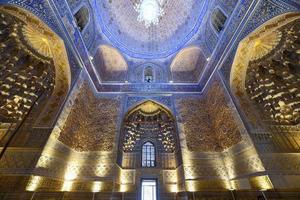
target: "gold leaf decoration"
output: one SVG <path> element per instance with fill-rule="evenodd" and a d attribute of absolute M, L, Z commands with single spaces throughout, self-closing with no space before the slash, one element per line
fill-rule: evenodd
<path fill-rule="evenodd" d="M 177 109 L 178 109 L 181 120 L 182 118 L 183 131 L 186 137 L 187 146 L 190 151 L 201 152 L 221 152 L 242 141 L 242 137 L 239 130 L 237 122 L 236 122 L 231 108 L 225 97 L 224 91 L 221 85 L 215 80 L 211 85 L 206 94 L 199 98 L 180 98 L 176 100 Z"/>
<path fill-rule="evenodd" d="M 120 99 L 112 99 L 98 98 L 95 96 L 87 83 L 84 83 L 77 97 L 69 115 L 62 131 L 58 139 L 65 144 L 71 148 L 79 152 L 90 151 L 110 151 L 112 150 L 115 137 L 117 130 L 117 119 L 119 111 L 120 105 Z"/>
<path fill-rule="evenodd" d="M 29 45 L 37 51 L 37 52 L 46 57 L 51 58 L 53 57 L 52 54 L 50 46 L 51 43 L 48 37 L 42 32 L 38 29 L 34 28 L 33 26 L 27 25 L 23 27 L 23 35 L 25 36 L 25 40 L 29 43 Z"/>
<path fill-rule="evenodd" d="M 275 49 L 281 40 L 282 36 L 281 32 L 277 31 L 274 31 L 261 37 L 253 41 L 253 49 L 251 53 L 250 59 L 251 61 L 260 59 L 261 58 L 265 56 L 269 53 L 274 49 Z"/>
<path fill-rule="evenodd" d="M 151 113 L 155 112 L 159 109 L 158 105 L 150 101 L 147 101 L 147 102 L 141 105 L 140 108 L 143 112 L 147 113 Z"/>

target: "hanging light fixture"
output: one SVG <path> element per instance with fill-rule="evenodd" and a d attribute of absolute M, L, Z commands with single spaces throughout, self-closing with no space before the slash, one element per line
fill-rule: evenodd
<path fill-rule="evenodd" d="M 137 20 L 140 22 L 144 22 L 146 27 L 147 28 L 148 28 L 152 25 L 156 25 L 158 24 L 160 19 L 165 13 L 163 7 L 165 0 L 139 0 L 139 2 L 134 5 L 134 9 L 139 13 Z"/>

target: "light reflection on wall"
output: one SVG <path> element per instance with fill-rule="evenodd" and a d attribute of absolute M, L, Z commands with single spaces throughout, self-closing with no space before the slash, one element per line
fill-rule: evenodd
<path fill-rule="evenodd" d="M 197 191 L 196 183 L 197 185 L 196 181 L 191 180 L 187 180 L 186 183 L 186 190 L 190 192 L 194 192 Z"/>
<path fill-rule="evenodd" d="M 229 180 L 225 180 L 227 181 L 224 181 L 225 187 L 226 189 L 231 190 L 236 190 L 236 188 L 233 182 Z"/>
<path fill-rule="evenodd" d="M 255 168 L 251 167 L 249 167 L 246 169 L 243 170 L 248 172 L 246 173 L 254 173 L 261 172 L 265 171 L 263 164 L 260 159 L 257 152 L 254 148 L 253 148 L 249 150 L 244 152 L 242 156 L 245 163 L 248 159 L 249 160 L 255 161 Z M 224 158 L 224 166 L 226 166 L 228 175 L 228 177 L 230 180 L 240 175 L 239 173 L 238 175 L 239 168 L 238 170 L 239 167 L 242 163 L 241 156 L 226 156 L 228 157 Z"/>
<path fill-rule="evenodd" d="M 100 164 L 100 161 L 99 163 L 96 167 L 95 171 L 95 175 L 99 177 L 105 177 L 107 174 L 107 170 L 105 170 L 105 168 L 104 164 Z"/>
<path fill-rule="evenodd" d="M 191 174 L 189 168 L 194 165 L 194 163 L 191 153 L 187 152 L 189 151 L 183 150 L 182 153 L 183 157 L 182 155 L 183 160 L 184 172 L 185 179 L 193 179 L 195 178 L 192 172 Z"/>
<path fill-rule="evenodd" d="M 120 192 L 128 192 L 129 190 L 129 185 L 125 184 L 122 184 L 121 182 L 120 187 Z"/>
<path fill-rule="evenodd" d="M 69 180 L 65 181 L 64 181 L 61 191 L 71 191 L 72 189 L 73 181 L 67 181 Z"/>
<path fill-rule="evenodd" d="M 119 191 L 122 192 L 128 192 L 130 190 L 130 186 L 133 185 L 134 185 L 135 174 L 135 170 L 126 170 L 119 168 L 119 181 L 120 187 Z"/>
<path fill-rule="evenodd" d="M 100 192 L 103 188 L 103 182 L 97 181 L 96 180 L 93 184 L 92 188 L 92 192 Z"/>
<path fill-rule="evenodd" d="M 78 163 L 69 163 L 66 168 L 64 178 L 66 180 L 72 180 L 76 179 L 76 178 L 79 173 L 78 167 Z"/>
<path fill-rule="evenodd" d="M 80 175 L 82 173 L 81 169 L 85 168 L 87 156 L 85 154 L 71 150 L 65 151 L 61 154 L 61 144 L 57 141 L 57 136 L 53 133 L 50 137 L 46 144 L 40 157 L 37 163 L 36 168 L 48 169 L 52 169 L 57 164 L 61 165 L 61 169 L 55 173 L 62 174 L 63 179 L 63 183 L 60 189 L 62 191 L 72 191 L 74 190 L 73 186 L 75 181 Z M 107 177 L 110 173 L 113 168 L 111 159 L 112 155 L 109 153 L 101 153 L 101 155 L 97 154 L 94 156 L 98 159 L 92 162 L 98 164 L 93 168 L 94 174 L 98 177 Z M 27 191 L 33 191 L 37 189 L 40 184 L 40 180 L 44 177 L 37 177 L 35 176 L 30 178 L 27 187 Z M 98 181 L 94 181 L 90 187 L 91 191 L 95 192 L 99 192 L 103 187 L 104 182 Z M 62 155 L 65 157 L 60 157 Z"/>
<path fill-rule="evenodd" d="M 39 168 L 46 168 L 50 166 L 53 159 L 46 159 L 49 157 L 53 157 L 55 153 L 55 150 L 56 142 L 53 136 L 50 136 L 50 137 L 46 144 L 44 149 L 43 150 L 41 157 L 39 159 L 36 167 Z"/>
<path fill-rule="evenodd" d="M 177 193 L 178 191 L 178 169 L 174 170 L 164 170 L 163 173 L 163 177 L 164 181 L 166 184 L 166 186 L 169 192 L 173 193 Z"/>
<path fill-rule="evenodd" d="M 65 160 L 67 160 L 66 164 L 64 164 L 64 173 L 63 178 L 64 176 L 63 184 L 61 190 L 64 191 L 71 191 L 74 180 L 77 178 L 80 172 L 80 168 L 81 168 L 84 161 L 77 152 L 70 150 L 69 154 Z M 53 163 L 55 157 L 57 157 L 59 144 L 57 141 L 57 137 L 54 132 L 53 132 L 43 150 L 42 154 L 37 163 L 37 168 L 51 168 L 56 163 Z M 32 189 L 34 185 L 38 185 L 34 182 L 37 182 L 37 178 L 31 178 L 27 186 L 32 185 L 32 186 L 28 187 Z"/>
<path fill-rule="evenodd" d="M 169 192 L 173 193 L 177 193 L 178 191 L 178 185 L 175 183 L 171 183 L 173 184 L 169 184 L 168 188 Z"/>
<path fill-rule="evenodd" d="M 71 153 L 68 163 L 68 164 L 65 169 L 64 181 L 62 189 L 62 191 L 71 191 L 72 189 L 73 182 L 78 176 L 80 172 L 80 168 L 82 165 L 83 161 L 82 159 L 74 158 L 74 154 Z"/>
<path fill-rule="evenodd" d="M 69 163 L 65 166 L 64 173 L 64 180 L 63 185 L 61 189 L 63 191 L 70 191 L 72 190 L 73 180 L 76 179 L 80 171 L 79 170 L 84 160 L 77 157 L 76 156 L 76 152 L 71 151 L 69 155 L 68 154 L 67 163 Z M 58 144 L 55 138 L 51 135 L 43 151 L 41 156 L 38 161 L 36 167 L 39 168 L 48 168 L 53 167 L 51 166 L 55 164 L 52 162 L 56 159 L 47 159 L 50 158 L 55 158 L 57 152 L 56 147 Z M 39 187 L 42 177 L 36 176 L 32 176 L 34 177 L 31 177 L 28 183 L 26 190 L 31 191 L 35 191 Z"/>
<path fill-rule="evenodd" d="M 262 176 L 251 177 L 249 180 L 250 184 L 251 184 L 252 188 L 257 189 L 264 191 L 266 190 L 273 189 L 273 185 L 268 176 L 266 175 Z"/>
<path fill-rule="evenodd" d="M 99 177 L 105 177 L 109 176 L 111 171 L 113 168 L 112 163 L 114 162 L 108 158 L 112 158 L 114 156 L 109 154 L 104 157 L 105 156 L 100 156 L 98 160 L 97 158 L 97 164 L 95 170 L 95 175 Z"/>
<path fill-rule="evenodd" d="M 237 190 L 238 188 L 238 181 L 234 180 L 230 180 L 229 183 L 229 188 L 227 189 L 232 190 Z"/>
<path fill-rule="evenodd" d="M 29 181 L 26 187 L 26 190 L 29 191 L 36 191 L 38 188 L 40 184 L 41 178 L 40 176 L 31 176 Z"/>

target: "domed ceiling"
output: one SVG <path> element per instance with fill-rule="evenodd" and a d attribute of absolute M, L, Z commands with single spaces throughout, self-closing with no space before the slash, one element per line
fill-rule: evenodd
<path fill-rule="evenodd" d="M 135 7 L 137 4 L 143 2 L 138 0 L 98 0 L 96 11 L 98 15 L 102 31 L 114 46 L 119 48 L 123 52 L 130 56 L 138 58 L 153 58 L 166 57 L 174 53 L 186 44 L 198 30 L 205 12 L 206 0 L 145 0 L 151 5 L 158 2 L 163 11 L 158 19 L 160 21 L 156 24 L 151 24 L 148 28 L 144 21 L 138 20 L 139 13 Z M 149 13 L 148 7 L 145 11 Z M 153 9 L 156 9 L 154 5 Z"/>

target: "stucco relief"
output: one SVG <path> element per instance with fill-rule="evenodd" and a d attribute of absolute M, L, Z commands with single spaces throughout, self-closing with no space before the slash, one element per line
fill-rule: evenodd
<path fill-rule="evenodd" d="M 120 107 L 120 99 L 111 99 L 99 98 L 95 97 L 93 93 L 89 87 L 87 83 L 84 83 L 74 104 L 68 117 L 64 127 L 58 139 L 65 144 L 70 147 L 80 152 L 85 151 L 111 151 L 113 147 L 117 127 L 116 123 Z"/>
<path fill-rule="evenodd" d="M 183 131 L 186 137 L 187 146 L 190 151 L 204 151 L 220 152 L 240 142 L 242 139 L 240 132 L 236 123 L 230 106 L 226 100 L 223 88 L 218 82 L 213 82 L 206 94 L 199 98 L 195 97 L 182 98 L 176 100 L 177 109 L 181 118 L 183 127 Z"/>

